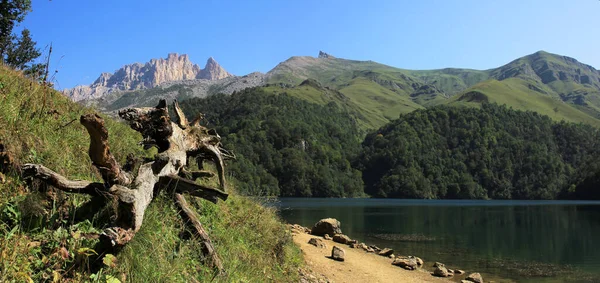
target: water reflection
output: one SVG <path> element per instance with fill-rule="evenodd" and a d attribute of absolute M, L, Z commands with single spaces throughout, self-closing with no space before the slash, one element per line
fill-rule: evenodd
<path fill-rule="evenodd" d="M 347 199 L 281 199 L 277 205 L 284 220 L 310 227 L 321 218 L 330 217 L 336 218 L 342 222 L 342 230 L 351 237 L 360 241 L 394 248 L 400 255 L 420 255 L 427 261 L 442 261 L 448 265 L 497 275 L 522 281 L 540 282 L 542 276 L 551 281 L 556 280 L 595 281 L 600 279 L 600 246 L 595 237 L 600 234 L 600 202 L 528 201 L 455 201 L 409 200 Z"/>

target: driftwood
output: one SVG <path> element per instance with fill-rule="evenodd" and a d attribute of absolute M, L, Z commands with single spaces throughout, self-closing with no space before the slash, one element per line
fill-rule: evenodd
<path fill-rule="evenodd" d="M 143 137 L 141 144 L 146 149 L 157 147 L 158 153 L 154 160 L 141 164 L 136 173 L 127 171 L 133 169 L 133 157 L 129 157 L 126 166 L 121 167 L 110 151 L 108 140 L 108 132 L 101 117 L 94 114 L 83 115 L 79 121 L 88 131 L 90 138 L 89 157 L 102 176 L 103 183 L 83 181 L 73 181 L 39 164 L 24 164 L 23 169 L 24 178 L 36 178 L 62 191 L 73 193 L 80 193 L 117 200 L 118 216 L 113 224 L 102 232 L 98 249 L 118 249 L 129 243 L 142 226 L 145 211 L 158 190 L 167 190 L 173 193 L 175 202 L 181 209 L 184 216 L 202 242 L 202 249 L 212 265 L 221 273 L 223 267 L 207 234 L 196 217 L 187 205 L 183 194 L 204 198 L 214 203 L 220 199 L 225 201 L 229 195 L 225 192 L 224 159 L 234 157 L 231 153 L 221 147 L 220 138 L 216 132 L 199 125 L 200 117 L 191 123 L 187 121 L 177 102 L 172 103 L 176 117 L 175 121 L 171 121 L 165 99 L 161 100 L 157 107 L 131 108 L 119 112 L 119 116 L 127 122 L 131 128 L 141 133 Z M 219 189 L 194 183 L 195 178 L 209 178 L 216 175 L 207 171 L 191 171 L 187 169 L 188 161 L 195 158 L 200 168 L 204 160 L 211 160 L 216 164 Z"/>

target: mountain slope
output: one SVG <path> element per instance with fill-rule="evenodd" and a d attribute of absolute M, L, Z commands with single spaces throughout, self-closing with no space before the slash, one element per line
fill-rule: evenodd
<path fill-rule="evenodd" d="M 104 111 L 111 111 L 130 106 L 151 106 L 162 96 L 183 100 L 194 97 L 204 97 L 218 93 L 230 94 L 248 87 L 265 86 L 269 93 L 287 93 L 293 96 L 321 104 L 332 102 L 345 107 L 357 118 L 362 128 L 376 128 L 404 113 L 445 103 L 454 105 L 469 101 L 466 105 L 475 105 L 473 99 L 463 96 L 472 91 L 479 91 L 488 96 L 486 100 L 508 105 L 519 109 L 540 111 L 558 120 L 594 123 L 600 118 L 600 71 L 569 57 L 539 51 L 515 60 L 500 67 L 487 70 L 478 70 L 450 68 L 435 70 L 405 70 L 370 61 L 360 61 L 337 58 L 321 51 L 318 57 L 296 56 L 280 63 L 266 74 L 253 73 L 243 77 L 228 77 L 218 80 L 188 79 L 181 81 L 164 82 L 156 87 L 131 91 L 114 91 L 99 98 L 85 100 L 85 104 L 94 106 Z M 204 70 L 215 69 L 211 77 L 218 78 L 227 74 L 223 69 L 208 67 L 195 73 L 196 77 L 201 76 Z M 98 89 L 104 92 L 103 85 L 110 79 L 100 76 Z M 213 59 L 209 59 L 207 66 L 216 64 Z"/>
<path fill-rule="evenodd" d="M 581 122 L 586 123 L 600 127 L 600 120 L 577 108 L 570 104 L 548 95 L 549 92 L 543 84 L 536 88 L 536 82 L 528 78 L 528 80 L 516 77 L 514 77 L 499 81 L 494 79 L 479 83 L 469 88 L 462 93 L 451 98 L 447 103 L 449 105 L 462 105 L 479 107 L 483 103 L 496 103 L 502 105 L 506 105 L 515 109 L 534 111 L 550 117 L 555 120 L 563 120 L 571 122 Z"/>
<path fill-rule="evenodd" d="M 569 57 L 539 51 L 533 54 L 520 58 L 500 67 L 487 70 L 455 69 L 451 68 L 436 70 L 404 70 L 369 61 L 355 61 L 336 58 L 332 56 L 308 57 L 293 57 L 281 63 L 267 74 L 267 81 L 271 83 L 296 84 L 302 79 L 311 78 L 326 86 L 341 92 L 362 109 L 363 113 L 374 114 L 379 122 L 392 119 L 399 114 L 416 109 L 445 103 L 454 104 L 458 101 L 470 100 L 466 97 L 454 98 L 483 88 L 488 101 L 514 106 L 518 109 L 539 111 L 559 120 L 595 123 L 600 116 L 600 71 Z"/>

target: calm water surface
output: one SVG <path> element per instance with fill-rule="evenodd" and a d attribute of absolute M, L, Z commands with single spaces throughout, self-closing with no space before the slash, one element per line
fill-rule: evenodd
<path fill-rule="evenodd" d="M 400 255 L 419 255 L 427 262 L 441 261 L 449 267 L 480 272 L 488 278 L 500 282 L 600 282 L 600 202 L 546 201 L 399 200 L 389 199 L 326 199 L 282 198 L 274 204 L 285 221 L 310 227 L 320 219 L 330 217 L 341 220 L 343 232 L 352 238 L 370 244 L 392 248 Z"/>

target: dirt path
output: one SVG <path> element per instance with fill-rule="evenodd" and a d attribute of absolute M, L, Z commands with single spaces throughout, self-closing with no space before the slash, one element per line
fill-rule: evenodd
<path fill-rule="evenodd" d="M 318 248 L 312 245 L 308 244 L 309 239 L 313 237 L 322 238 L 304 233 L 292 233 L 294 241 L 302 250 L 307 265 L 311 268 L 314 273 L 321 274 L 331 281 L 336 283 L 343 282 L 447 282 L 451 282 L 449 280 L 432 276 L 429 272 L 423 270 L 409 271 L 393 265 L 391 265 L 392 259 L 371 253 L 367 253 L 361 249 L 353 249 L 346 245 L 336 243 L 330 240 L 323 240 L 327 246 L 326 248 Z M 342 248 L 345 252 L 345 261 L 341 262 L 330 259 L 331 251 L 334 245 Z"/>

